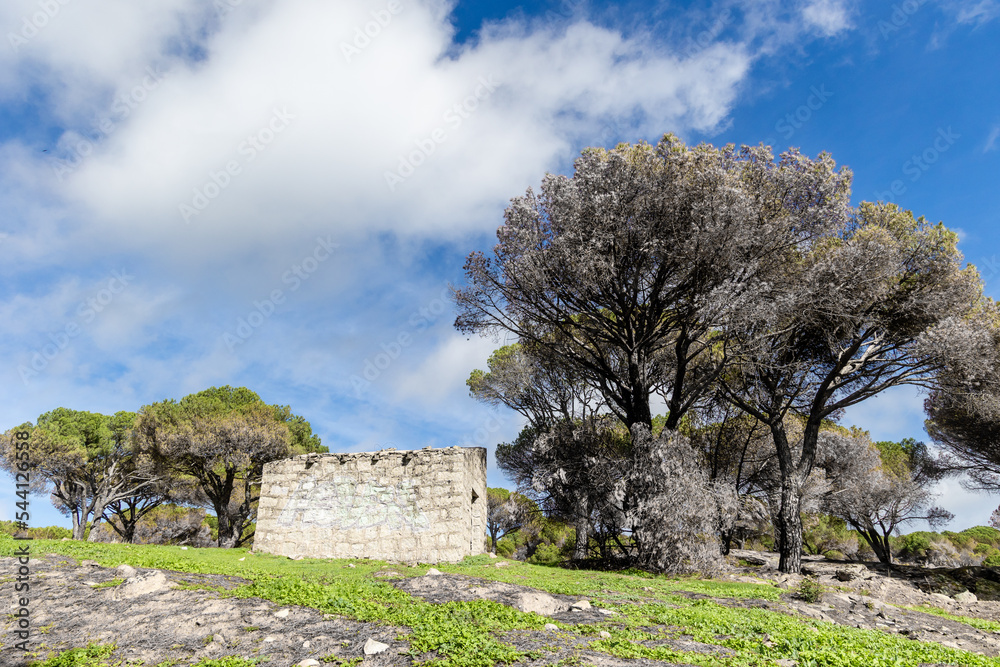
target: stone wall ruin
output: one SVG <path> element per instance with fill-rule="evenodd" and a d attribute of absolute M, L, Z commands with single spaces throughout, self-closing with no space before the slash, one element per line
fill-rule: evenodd
<path fill-rule="evenodd" d="M 265 464 L 253 550 L 290 557 L 327 558 L 365 558 L 403 562 L 456 562 L 465 557 L 486 552 L 486 449 L 452 447 L 409 451 L 384 450 L 376 452 L 336 454 L 308 454 Z"/>

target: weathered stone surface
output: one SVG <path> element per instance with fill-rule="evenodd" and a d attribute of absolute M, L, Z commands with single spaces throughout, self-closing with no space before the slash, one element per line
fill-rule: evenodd
<path fill-rule="evenodd" d="M 954 596 L 955 601 L 962 603 L 972 603 L 977 602 L 978 598 L 975 594 L 969 591 L 966 591 L 959 593 Z"/>
<path fill-rule="evenodd" d="M 116 568 L 122 577 L 129 579 L 137 574 L 137 570 L 131 566 L 125 564 L 121 564 Z"/>
<path fill-rule="evenodd" d="M 863 565 L 857 564 L 839 568 L 834 573 L 835 578 L 844 582 L 856 579 L 867 579 L 872 577 L 870 571 Z"/>
<path fill-rule="evenodd" d="M 147 574 L 134 576 L 115 589 L 115 598 L 121 600 L 140 596 L 157 594 L 166 591 L 170 590 L 170 584 L 163 572 L 159 571 L 155 571 Z"/>
<path fill-rule="evenodd" d="M 572 611 L 582 611 L 589 610 L 591 607 L 589 600 L 580 600 L 569 605 Z"/>
<path fill-rule="evenodd" d="M 453 447 L 449 448 L 343 454 L 308 454 L 267 464 L 264 469 L 254 550 L 291 557 L 338 558 L 368 558 L 395 561 L 456 562 L 467 556 L 486 552 L 486 449 Z"/>
<path fill-rule="evenodd" d="M 370 637 L 366 642 L 363 649 L 365 655 L 373 655 L 381 653 L 389 649 L 388 645 L 377 641 Z"/>
<path fill-rule="evenodd" d="M 569 605 L 546 593 L 531 591 L 519 594 L 515 606 L 520 611 L 528 613 L 532 612 L 544 616 L 550 616 L 567 610 Z"/>

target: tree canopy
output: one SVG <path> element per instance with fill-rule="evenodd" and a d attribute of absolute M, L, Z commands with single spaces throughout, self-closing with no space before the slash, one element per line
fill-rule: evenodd
<path fill-rule="evenodd" d="M 851 407 L 892 387 L 907 384 L 938 391 L 947 368 L 940 349 L 943 338 L 952 356 L 968 355 L 969 340 L 951 334 L 985 303 L 978 274 L 958 253 L 957 234 L 891 204 L 862 202 L 856 209 L 849 204 L 851 173 L 823 153 L 813 160 L 792 149 L 775 159 L 768 147 L 688 146 L 668 134 L 655 147 L 644 143 L 584 151 L 575 163 L 573 176 L 546 175 L 539 190 L 510 200 L 491 256 L 472 252 L 465 264 L 467 286 L 454 292 L 459 310 L 455 325 L 462 332 L 512 336 L 515 342 L 491 356 L 489 372 L 475 372 L 468 382 L 475 398 L 507 405 L 528 417 L 531 437 L 497 451 L 512 470 L 536 468 L 548 466 L 563 472 L 549 478 L 581 495 L 580 481 L 567 482 L 572 467 L 554 465 L 579 460 L 595 471 L 602 456 L 587 449 L 601 438 L 581 436 L 609 411 L 634 446 L 634 427 L 653 428 L 651 401 L 659 398 L 666 407 L 664 430 L 678 432 L 688 414 L 717 411 L 720 397 L 768 432 L 778 484 L 768 498 L 784 572 L 799 572 L 802 543 L 801 516 L 823 426 Z M 589 399 L 591 418 L 581 415 L 579 396 Z M 734 465 L 716 457 L 716 475 Z M 716 456 L 729 435 L 716 432 Z M 737 488 L 744 471 L 736 462 Z"/>
<path fill-rule="evenodd" d="M 83 539 L 88 520 L 101 518 L 107 506 L 142 492 L 158 480 L 156 472 L 136 455 L 131 442 L 131 426 L 136 414 L 122 411 L 110 416 L 64 408 L 57 408 L 39 416 L 36 424 L 26 423 L 12 430 L 26 430 L 30 432 L 32 452 L 30 463 L 36 478 L 35 491 L 49 491 L 56 508 L 71 517 L 74 539 Z M 0 465 L 11 472 L 15 467 L 9 431 L 4 439 L 4 448 L 0 457 Z"/>
<path fill-rule="evenodd" d="M 212 388 L 177 400 L 168 400 L 146 406 L 140 410 L 136 422 L 136 437 L 140 449 L 178 474 L 195 479 L 207 503 L 218 516 L 219 547 L 232 547 L 249 538 L 243 530 L 255 520 L 263 465 L 271 461 L 304 453 L 326 451 L 305 420 L 292 414 L 287 406 L 270 406 L 250 389 L 225 386 Z"/>

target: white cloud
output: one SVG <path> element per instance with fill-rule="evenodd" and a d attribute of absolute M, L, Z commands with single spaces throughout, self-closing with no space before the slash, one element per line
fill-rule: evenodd
<path fill-rule="evenodd" d="M 984 144 L 983 153 L 986 153 L 995 150 L 997 147 L 997 142 L 1000 137 L 1000 124 L 993 126 L 990 131 Z"/>
<path fill-rule="evenodd" d="M 956 21 L 961 24 L 973 24 L 976 28 L 1000 16 L 1000 3 L 995 0 L 974 0 L 954 3 L 954 8 Z"/>
<path fill-rule="evenodd" d="M 439 342 L 435 349 L 424 357 L 421 363 L 404 372 L 393 381 L 395 397 L 400 401 L 414 401 L 422 405 L 438 407 L 443 400 L 449 398 L 461 398 L 468 393 L 465 382 L 471 372 L 477 368 L 485 369 L 488 357 L 499 345 L 488 338 L 476 337 L 469 339 L 462 335 L 453 333 Z"/>
<path fill-rule="evenodd" d="M 850 9 L 847 2 L 843 0 L 810 0 L 802 9 L 802 14 L 804 21 L 807 26 L 815 29 L 824 36 L 833 36 L 851 27 L 850 16 Z"/>
<path fill-rule="evenodd" d="M 926 441 L 928 438 L 922 428 L 914 433 L 914 425 L 921 425 L 924 419 L 923 406 L 923 397 L 917 387 L 903 386 L 887 390 L 846 410 L 841 423 L 856 426 L 868 430 L 875 441 L 886 440 L 898 441 L 908 437 Z"/>
<path fill-rule="evenodd" d="M 994 496 L 980 492 L 972 492 L 962 487 L 960 479 L 946 479 L 935 486 L 933 490 L 937 494 L 936 503 L 956 516 L 949 525 L 947 529 L 958 531 L 978 525 L 989 525 L 990 516 L 1000 501 Z M 916 524 L 907 527 L 907 533 L 916 530 L 925 530 L 926 526 L 922 527 Z"/>
<path fill-rule="evenodd" d="M 27 90 L 39 92 L 28 123 L 62 131 L 51 145 L 27 132 L 0 145 L 0 200 L 6 213 L 0 274 L 13 295 L 0 304 L 0 351 L 7 360 L 4 424 L 32 418 L 57 406 L 112 412 L 222 384 L 246 385 L 307 415 L 334 451 L 385 446 L 490 445 L 516 436 L 522 421 L 511 413 L 498 416 L 468 399 L 464 381 L 494 347 L 489 340 L 466 341 L 450 328 L 454 313 L 445 310 L 412 332 L 411 315 L 438 297 L 445 281 L 461 282 L 462 260 L 470 247 L 482 247 L 501 220 L 505 202 L 538 182 L 546 171 L 565 171 L 582 146 L 715 130 L 724 126 L 758 56 L 801 39 L 805 22 L 824 35 L 841 31 L 850 23 L 839 3 L 815 3 L 776 26 L 757 8 L 698 48 L 676 51 L 650 34 L 629 34 L 574 14 L 558 24 L 503 21 L 485 26 L 474 43 L 455 45 L 447 2 L 410 0 L 357 52 L 345 49 L 386 5 L 384 1 L 244 0 L 220 17 L 209 2 L 163 0 L 150 7 L 125 0 L 70 0 L 15 49 L 0 49 L 0 103 L 19 107 Z M 79 303 L 100 290 L 110 271 L 124 267 L 138 277 L 24 388 L 15 367 L 75 317 Z M 415 342 L 363 396 L 355 396 L 350 379 L 395 335 L 410 330 Z M 342 248 L 296 289 L 283 279 L 327 235 Z M 232 350 L 223 338 L 277 289 L 284 301 Z M 0 24 L 19 30 L 38 12 L 38 0 L 11 0 L 0 5 Z M 208 205 L 185 224 L 178 205 L 195 205 L 195 189 Z M 386 172 L 404 178 L 390 189 Z"/>
<path fill-rule="evenodd" d="M 299 0 L 262 6 L 254 21 L 225 20 L 203 44 L 207 57 L 196 62 L 172 57 L 164 45 L 184 36 L 185 26 L 201 14 L 178 1 L 157 34 L 132 25 L 129 13 L 115 26 L 144 38 L 124 40 L 88 58 L 81 36 L 61 46 L 62 27 L 55 21 L 32 42 L 32 58 L 56 76 L 91 82 L 84 89 L 110 90 L 105 106 L 84 104 L 93 119 L 109 118 L 115 128 L 108 136 L 88 136 L 84 128 L 66 132 L 56 153 L 65 160 L 78 160 L 81 146 L 89 154 L 53 183 L 51 165 L 21 152 L 5 163 L 34 166 L 33 181 L 89 215 L 90 223 L 122 244 L 157 249 L 160 254 L 216 256 L 286 235 L 289 228 L 335 229 L 340 234 L 381 229 L 406 234 L 458 234 L 483 228 L 482 203 L 503 201 L 563 162 L 576 144 L 616 117 L 637 118 L 630 127 L 635 136 L 655 137 L 664 131 L 709 130 L 724 121 L 752 58 L 739 44 L 717 43 L 682 60 L 652 43 L 580 21 L 561 31 L 504 24 L 485 29 L 478 44 L 449 57 L 450 28 L 436 7 L 410 3 L 359 53 L 344 54 L 343 48 L 371 18 L 366 3 L 323 4 Z M 164 76 L 151 84 L 143 67 L 156 62 Z M 179 208 L 208 204 L 185 223 Z M 59 102 L 77 109 L 81 92 Z M 394 171 L 403 179 L 391 189 L 385 180 Z M 121 116 L 121 97 L 132 102 L 128 117 Z M 137 64 L 126 71 L 112 65 L 119 60 Z M 95 39 L 115 40 L 99 30 Z M 422 162 L 410 175 L 408 163 Z"/>

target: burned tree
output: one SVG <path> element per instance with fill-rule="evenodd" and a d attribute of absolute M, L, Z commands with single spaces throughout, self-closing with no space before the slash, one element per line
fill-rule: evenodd
<path fill-rule="evenodd" d="M 788 257 L 784 271 L 775 280 L 773 293 L 760 302 L 750 317 L 735 319 L 727 325 L 727 357 L 734 363 L 722 382 L 729 400 L 770 429 L 777 452 L 782 485 L 776 529 L 781 572 L 799 572 L 802 543 L 802 488 L 815 465 L 819 433 L 824 421 L 889 388 L 906 384 L 934 388 L 943 365 L 926 344 L 954 319 L 969 314 L 981 299 L 981 285 L 974 267 L 962 268 L 962 257 L 956 248 L 957 235 L 939 224 L 934 226 L 891 204 L 863 204 L 850 221 L 807 243 L 800 243 Z M 789 440 L 785 418 L 797 414 L 804 420 L 801 449 Z"/>

